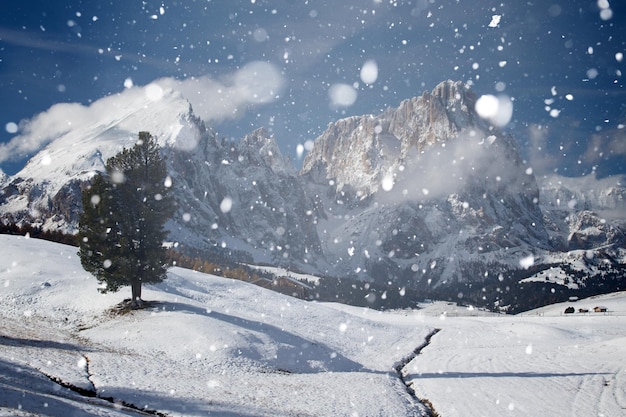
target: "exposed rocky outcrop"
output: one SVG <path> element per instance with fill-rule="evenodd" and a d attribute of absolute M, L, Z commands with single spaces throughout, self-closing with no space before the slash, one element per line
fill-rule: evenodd
<path fill-rule="evenodd" d="M 496 260 L 504 260 L 513 268 L 519 267 L 518 261 L 522 254 L 554 249 L 539 204 L 539 190 L 534 177 L 522 161 L 513 139 L 479 119 L 474 110 L 475 95 L 461 82 L 446 81 L 419 97 L 403 101 L 398 108 L 387 110 L 380 115 L 347 118 L 331 124 L 319 138 L 305 159 L 301 174 L 319 198 L 318 207 L 326 215 L 318 221 L 318 230 L 327 260 L 343 273 L 414 285 L 426 279 L 434 286 L 444 282 L 481 280 L 462 269 L 466 262 L 488 264 Z M 435 277 L 420 271 L 431 271 L 436 263 L 441 272 Z"/>

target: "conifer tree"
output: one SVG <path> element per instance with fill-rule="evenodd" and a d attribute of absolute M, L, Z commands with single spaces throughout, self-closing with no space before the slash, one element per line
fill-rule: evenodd
<path fill-rule="evenodd" d="M 80 260 L 84 269 L 94 275 L 102 285 L 100 292 L 114 292 L 125 286 L 131 286 L 132 305 L 137 308 L 141 303 L 142 284 L 160 282 L 165 279 L 167 270 L 166 253 L 163 242 L 166 236 L 164 224 L 172 216 L 175 206 L 170 192 L 171 181 L 167 178 L 166 164 L 160 153 L 160 148 L 149 132 L 139 132 L 137 143 L 132 148 L 124 150 L 107 161 L 104 173 L 96 174 L 90 186 L 82 192 L 83 211 L 79 221 Z"/>

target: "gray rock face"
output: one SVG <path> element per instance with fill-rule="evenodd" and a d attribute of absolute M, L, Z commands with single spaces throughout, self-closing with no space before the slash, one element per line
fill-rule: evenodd
<path fill-rule="evenodd" d="M 247 136 L 239 143 L 218 140 L 212 135 L 203 138 L 194 152 L 169 152 L 169 161 L 179 205 L 179 212 L 172 225 L 171 239 L 199 249 L 213 246 L 218 249 L 233 250 L 240 254 L 248 253 L 247 258 L 276 264 L 303 263 L 314 262 L 320 255 L 320 244 L 314 229 L 312 216 L 306 214 L 312 205 L 305 194 L 301 182 L 291 164 L 280 152 L 274 140 L 264 130 L 260 129 Z"/>
<path fill-rule="evenodd" d="M 446 81 L 437 86 L 432 93 L 425 92 L 422 96 L 403 101 L 397 109 L 390 109 L 378 116 L 370 115 L 346 118 L 330 124 L 326 131 L 316 140 L 313 150 L 306 155 L 301 174 L 306 174 L 316 169 L 316 165 L 322 166 L 326 177 L 334 179 L 338 190 L 342 190 L 344 185 L 348 185 L 364 197 L 377 191 L 384 176 L 400 166 L 405 161 L 410 161 L 426 149 L 438 143 L 444 143 L 458 136 L 460 132 L 481 122 L 473 111 L 475 95 L 460 82 Z"/>
<path fill-rule="evenodd" d="M 430 93 L 405 101 L 396 109 L 389 109 L 380 115 L 347 118 L 332 124 L 317 140 L 304 162 L 301 175 L 308 179 L 310 193 L 318 196 L 320 208 L 326 215 L 318 221 L 318 231 L 327 259 L 340 271 L 386 281 L 398 281 L 413 286 L 434 265 L 439 265 L 439 275 L 428 274 L 431 283 L 480 280 L 482 277 L 468 276 L 462 266 L 467 263 L 487 265 L 498 260 L 515 267 L 523 253 L 553 249 L 539 204 L 539 190 L 533 175 L 522 162 L 512 139 L 481 120 L 474 111 L 475 95 L 461 83 L 448 81 L 440 84 Z"/>

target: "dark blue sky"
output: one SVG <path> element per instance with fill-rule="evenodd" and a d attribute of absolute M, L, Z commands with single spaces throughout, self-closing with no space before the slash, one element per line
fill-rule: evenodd
<path fill-rule="evenodd" d="M 469 81 L 477 94 L 505 95 L 513 99 L 513 118 L 505 128 L 513 133 L 536 172 L 557 171 L 566 175 L 581 175 L 595 169 L 602 175 L 626 172 L 626 92 L 624 85 L 626 54 L 626 8 L 622 2 L 601 0 L 533 1 L 348 0 L 344 1 L 269 0 L 87 1 L 71 0 L 60 2 L 26 0 L 5 2 L 0 17 L 0 143 L 6 143 L 21 133 L 14 128 L 58 102 L 78 102 L 86 105 L 105 96 L 123 91 L 130 78 L 134 85 L 145 85 L 163 76 L 181 80 L 200 76 L 222 81 L 252 61 L 268 62 L 282 74 L 282 88 L 274 100 L 240 109 L 238 118 L 210 121 L 220 136 L 239 138 L 261 125 L 272 130 L 282 150 L 299 165 L 295 147 L 320 135 L 329 122 L 345 116 L 379 112 L 427 90 L 446 79 Z M 337 84 L 351 85 L 358 95 L 352 105 L 332 105 L 328 92 Z M 10 174 L 19 169 L 28 155 L 15 154 L 0 160 L 0 168 Z M 366 62 L 374 63 L 378 76 L 368 85 L 359 75 Z M 494 14 L 501 17 L 499 23 L 492 22 Z"/>

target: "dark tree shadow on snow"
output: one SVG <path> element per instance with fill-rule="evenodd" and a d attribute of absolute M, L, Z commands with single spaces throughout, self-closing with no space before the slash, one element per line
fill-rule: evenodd
<path fill-rule="evenodd" d="M 82 345 L 78 345 L 70 343 L 45 340 L 29 339 L 0 335 L 0 345 L 16 347 L 30 347 L 44 349 L 53 349 L 79 352 L 78 351 L 84 352 L 93 351 L 90 348 Z"/>
<path fill-rule="evenodd" d="M 222 321 L 231 325 L 251 331 L 250 338 L 255 334 L 261 333 L 267 336 L 277 344 L 277 357 L 273 364 L 252 351 L 246 351 L 244 356 L 264 362 L 280 370 L 295 373 L 344 372 L 362 372 L 375 373 L 379 372 L 367 369 L 360 364 L 342 355 L 325 345 L 313 342 L 293 333 L 284 330 L 270 324 L 264 323 L 214 311 L 207 311 L 207 309 L 179 302 L 152 302 L 156 311 L 178 311 L 203 316 Z M 252 342 L 256 341 L 261 343 L 261 338 L 253 338 Z M 246 347 L 240 347 L 243 351 Z"/>

